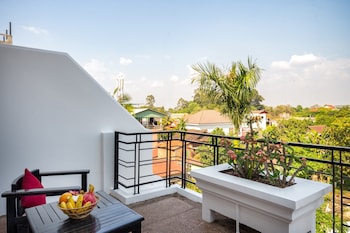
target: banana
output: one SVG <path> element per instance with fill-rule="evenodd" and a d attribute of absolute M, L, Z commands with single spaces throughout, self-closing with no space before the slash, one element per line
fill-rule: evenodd
<path fill-rule="evenodd" d="M 75 208 L 76 205 L 74 199 L 72 195 L 68 200 L 67 205 L 68 208 L 71 207 L 70 209 Z"/>
<path fill-rule="evenodd" d="M 74 209 L 76 207 L 74 206 L 73 206 L 71 202 L 68 202 L 67 204 L 67 208 L 70 209 Z"/>
<path fill-rule="evenodd" d="M 65 202 L 61 202 L 60 205 L 61 208 L 63 209 L 67 209 L 67 203 Z"/>
<path fill-rule="evenodd" d="M 87 202 L 82 206 L 86 207 L 91 206 L 91 202 L 89 201 Z"/>
<path fill-rule="evenodd" d="M 78 208 L 82 207 L 83 198 L 83 194 L 79 194 L 77 199 L 75 207 Z"/>

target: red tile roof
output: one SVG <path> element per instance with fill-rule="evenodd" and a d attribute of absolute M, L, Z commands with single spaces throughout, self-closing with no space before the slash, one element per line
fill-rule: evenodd
<path fill-rule="evenodd" d="M 313 126 L 309 126 L 309 129 L 313 130 L 319 133 L 320 134 L 322 134 L 326 127 L 325 125 L 315 125 Z"/>

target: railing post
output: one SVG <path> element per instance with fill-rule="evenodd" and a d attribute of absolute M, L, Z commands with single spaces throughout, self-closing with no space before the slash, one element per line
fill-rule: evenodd
<path fill-rule="evenodd" d="M 219 152 L 218 148 L 219 150 L 218 145 L 218 139 L 215 135 L 215 138 L 214 136 L 210 138 L 212 139 L 211 142 L 212 140 L 213 152 L 213 162 L 214 164 L 212 165 L 218 165 L 219 163 L 219 155 L 218 150 Z"/>
<path fill-rule="evenodd" d="M 138 134 L 135 134 L 134 152 L 134 186 L 133 184 L 134 188 L 134 194 L 138 194 L 139 192 L 139 190 L 137 182 L 138 178 L 136 177 L 138 177 L 137 170 L 137 165 L 140 165 L 138 164 L 137 163 L 137 146 L 138 138 Z"/>
<path fill-rule="evenodd" d="M 114 147 L 114 189 L 118 189 L 119 179 L 119 132 L 116 132 L 115 130 Z"/>
<path fill-rule="evenodd" d="M 137 156 L 138 160 L 137 161 L 138 165 L 137 163 L 138 170 L 137 172 L 138 176 L 137 185 L 138 189 L 137 191 L 139 195 L 140 191 L 140 179 L 142 178 L 140 178 L 141 156 L 141 146 L 142 138 L 142 134 L 139 134 L 139 138 L 137 139 L 139 139 L 137 144 L 138 146 L 138 151 Z"/>
<path fill-rule="evenodd" d="M 182 182 L 181 181 L 182 187 L 182 188 L 186 189 L 186 162 L 187 158 L 186 147 L 186 139 L 185 141 L 186 134 L 185 132 L 181 132 L 182 149 L 182 174 L 181 178 Z"/>
<path fill-rule="evenodd" d="M 335 193 L 336 177 L 335 167 L 334 154 L 334 150 L 332 150 L 331 152 L 331 156 L 332 164 L 331 162 L 332 168 L 332 193 L 333 191 L 332 199 L 333 197 L 332 204 L 333 226 L 333 231 L 335 231 L 336 227 L 336 223 L 335 218 L 336 220 L 335 211 L 336 213 L 335 208 L 336 201 L 335 198 Z"/>
<path fill-rule="evenodd" d="M 172 143 L 171 145 L 172 138 L 172 134 L 173 133 L 169 132 L 166 137 L 166 186 L 167 188 L 170 187 L 171 183 L 171 155 Z"/>
<path fill-rule="evenodd" d="M 343 199 L 344 195 L 343 197 L 343 181 L 344 183 L 343 176 L 343 168 L 342 155 L 341 151 L 339 151 L 339 155 L 340 169 L 340 188 L 341 198 L 340 203 L 341 201 L 340 205 L 341 213 L 340 212 L 341 218 L 341 228 L 340 232 L 343 232 L 344 221 L 343 220 L 344 216 L 343 211 L 343 203 L 344 205 Z"/>

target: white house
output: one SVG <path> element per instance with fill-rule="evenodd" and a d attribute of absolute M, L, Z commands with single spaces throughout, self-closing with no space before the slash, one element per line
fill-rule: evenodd
<path fill-rule="evenodd" d="M 194 114 L 188 115 L 185 116 L 186 128 L 187 129 L 201 130 L 205 130 L 209 133 L 210 133 L 216 128 L 221 128 L 224 130 L 225 134 L 230 134 L 228 133 L 233 132 L 234 127 L 231 120 L 226 116 L 223 115 L 219 112 L 215 110 L 203 110 Z"/>
<path fill-rule="evenodd" d="M 258 130 L 265 130 L 269 123 L 269 121 L 267 118 L 267 112 L 264 110 L 256 110 L 251 112 L 250 116 L 256 117 L 259 119 L 261 119 L 257 122 L 253 123 L 253 129 Z M 244 122 L 241 125 L 239 135 L 245 135 L 246 132 L 250 130 L 248 124 Z"/>

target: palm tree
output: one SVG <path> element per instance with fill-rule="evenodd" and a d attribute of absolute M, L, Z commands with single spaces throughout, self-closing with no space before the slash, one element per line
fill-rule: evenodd
<path fill-rule="evenodd" d="M 221 113 L 227 115 L 231 120 L 237 131 L 245 117 L 252 111 L 252 101 L 256 90 L 255 88 L 260 78 L 261 69 L 248 58 L 248 67 L 245 67 L 242 62 L 233 62 L 227 72 L 223 71 L 214 64 L 208 62 L 204 64 L 199 63 L 191 67 L 198 73 L 192 80 L 192 84 L 195 82 L 199 84 L 199 90 L 208 95 L 212 102 L 219 102 L 223 104 L 223 108 L 221 109 Z"/>

